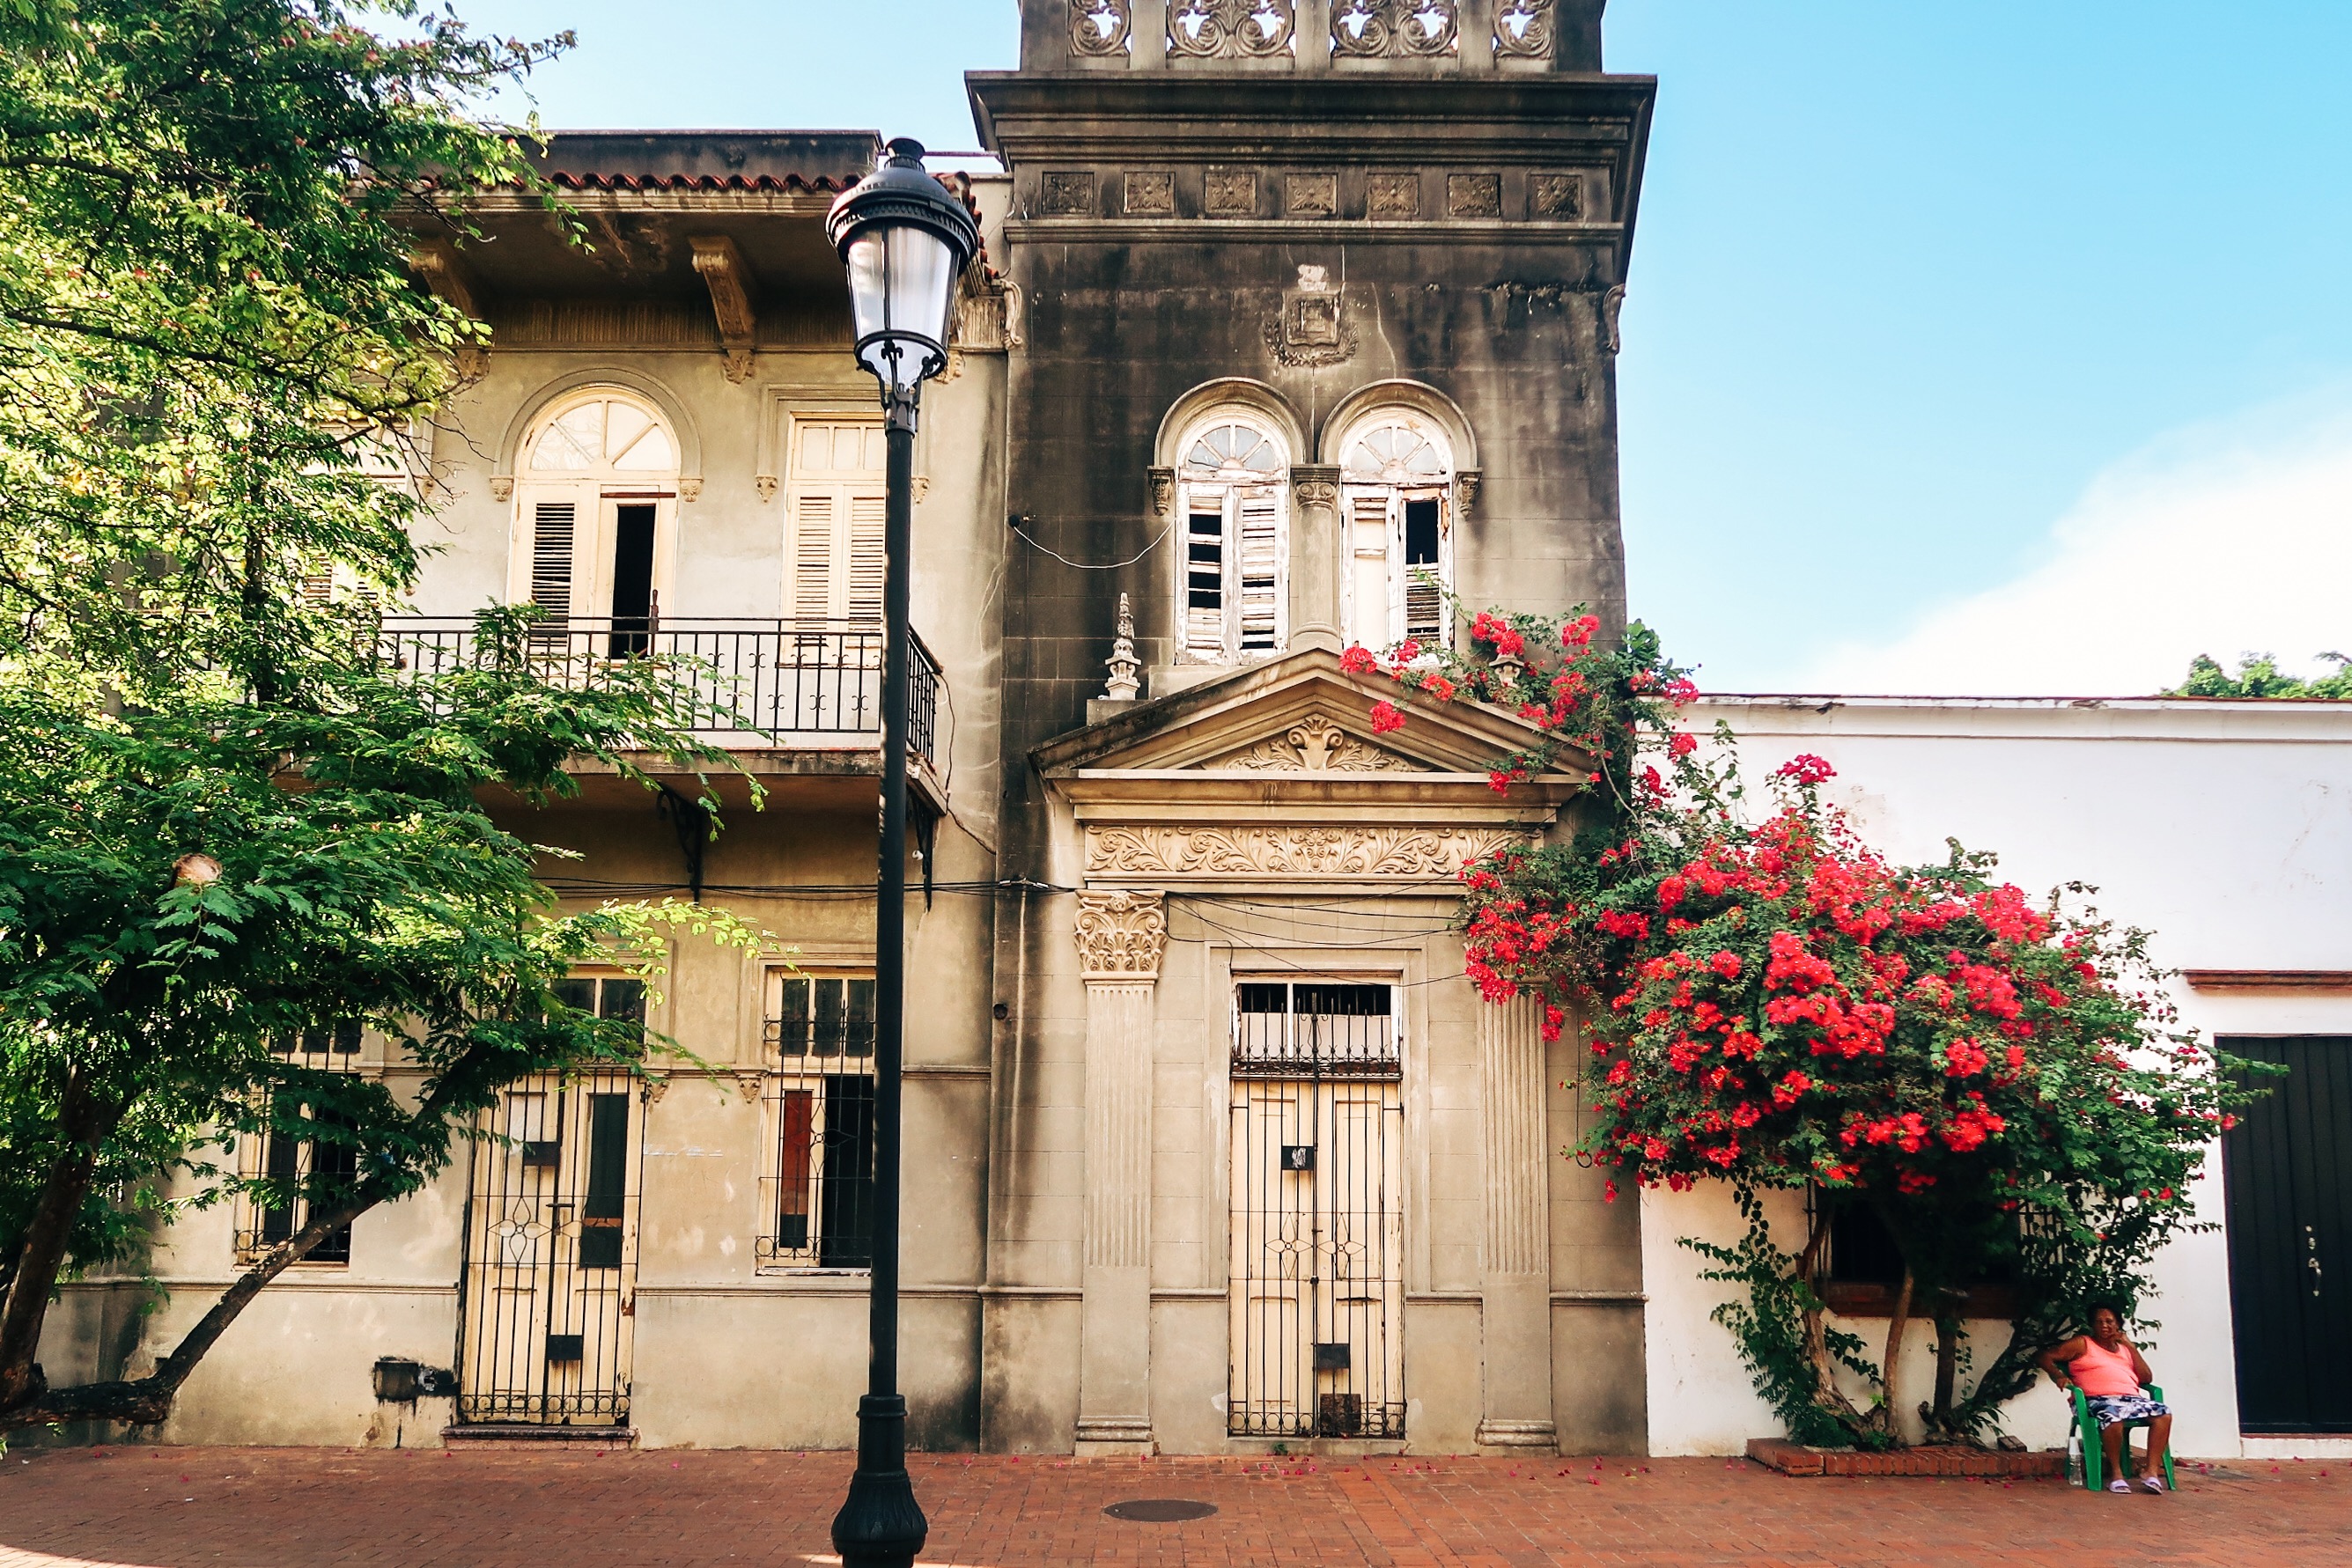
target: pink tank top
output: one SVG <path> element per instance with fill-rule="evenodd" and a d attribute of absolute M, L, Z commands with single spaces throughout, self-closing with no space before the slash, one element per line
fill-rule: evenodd
<path fill-rule="evenodd" d="M 2113 1352 L 2103 1348 L 2096 1340 L 2085 1335 L 2082 1353 L 2070 1364 L 2070 1376 L 2087 1396 L 2129 1398 L 2141 1393 L 2129 1349 L 2120 1347 Z"/>

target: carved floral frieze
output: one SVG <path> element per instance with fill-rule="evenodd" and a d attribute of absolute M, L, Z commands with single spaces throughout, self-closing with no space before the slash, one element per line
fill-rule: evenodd
<path fill-rule="evenodd" d="M 1413 761 L 1360 738 L 1322 716 L 1315 714 L 1282 735 L 1202 764 L 1205 768 L 1282 772 L 1419 772 L 1428 770 Z"/>
<path fill-rule="evenodd" d="M 1121 892 L 1079 894 L 1074 932 L 1085 976 L 1089 978 L 1156 979 L 1168 936 L 1164 899 L 1160 894 Z"/>
<path fill-rule="evenodd" d="M 1332 11 L 1332 47 L 1336 57 L 1434 57 L 1451 54 L 1457 48 L 1459 22 L 1457 0 L 1339 0 Z"/>
<path fill-rule="evenodd" d="M 1171 57 L 1195 58 L 1271 57 L 1288 55 L 1295 33 L 1295 0 L 1175 0 L 1169 11 L 1168 49 Z"/>
<path fill-rule="evenodd" d="M 1373 878 L 1430 881 L 1454 876 L 1465 862 L 1527 841 L 1524 833 L 1507 828 L 1366 826 L 1354 824 L 1284 826 L 1265 828 L 1143 824 L 1088 826 L 1087 837 L 1087 871 L 1091 876 Z"/>

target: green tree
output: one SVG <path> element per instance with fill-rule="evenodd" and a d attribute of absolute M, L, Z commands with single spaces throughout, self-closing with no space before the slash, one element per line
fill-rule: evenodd
<path fill-rule="evenodd" d="M 532 874 L 544 851 L 498 827 L 483 799 L 546 800 L 573 788 L 566 760 L 584 755 L 643 782 L 646 757 L 698 770 L 724 761 L 694 735 L 709 713 L 656 661 L 622 661 L 586 691 L 551 685 L 532 658 L 527 614 L 488 612 L 469 664 L 426 678 L 380 656 L 376 607 L 414 582 L 430 425 L 480 327 L 415 286 L 406 265 L 417 235 L 464 241 L 472 191 L 537 186 L 515 133 L 478 120 L 478 99 L 562 46 L 483 39 L 407 0 L 0 0 L 0 1430 L 81 1418 L 158 1421 L 201 1356 L 268 1281 L 357 1215 L 430 1180 L 503 1084 L 529 1073 L 645 1058 L 639 1031 L 569 1008 L 558 982 L 579 961 L 625 962 L 650 977 L 670 926 L 749 940 L 724 917 L 669 905 L 562 914 Z M 34 1359 L 58 1280 L 74 1269 L 131 1260 L 156 1222 L 242 1187 L 273 1208 L 299 1194 L 309 1222 L 264 1253 L 143 1379 L 51 1389 Z M 268 1049 L 271 1038 L 355 1020 L 395 1037 L 423 1074 L 414 1099 L 352 1075 L 311 1072 Z M 343 1152 L 299 1179 L 239 1176 L 215 1156 L 272 1129 Z"/>
<path fill-rule="evenodd" d="M 2352 656 L 2329 651 L 2316 656 L 2336 665 L 2334 672 L 2308 680 L 2279 673 L 2273 654 L 2242 654 L 2234 675 L 2208 655 L 2196 655 L 2181 685 L 2163 691 L 2162 695 L 2217 698 L 2292 698 L 2352 700 Z"/>

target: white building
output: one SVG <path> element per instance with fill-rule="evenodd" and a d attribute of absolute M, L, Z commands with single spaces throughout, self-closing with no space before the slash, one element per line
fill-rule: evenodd
<path fill-rule="evenodd" d="M 2177 1412 L 2176 1449 L 2195 1456 L 2352 1450 L 2308 1437 L 2352 1426 L 2352 704 L 2297 701 L 1751 696 L 1711 696 L 1689 713 L 1694 730 L 1731 723 L 1750 779 L 1807 752 L 1837 768 L 1823 799 L 1845 810 L 1866 841 L 1899 863 L 1941 862 L 1949 839 L 2001 854 L 1999 873 L 2033 894 L 2080 880 L 2106 916 L 2154 931 L 2156 961 L 2183 973 L 2171 988 L 2184 1024 L 2240 1051 L 2289 1061 L 2291 1074 L 2231 1137 L 2226 1163 L 2217 1146 L 2200 1186 L 2200 1213 L 2217 1228 L 2179 1239 L 2158 1260 L 2158 1293 L 2143 1310 L 2162 1323 L 2143 1348 Z M 1750 1388 L 1727 1332 L 1707 1319 L 1726 1287 L 1703 1283 L 1683 1236 L 1730 1240 L 1742 1226 L 1720 1187 L 1643 1197 L 1643 1253 L 1651 1452 L 1661 1455 L 1733 1453 L 1777 1423 Z M 2046 1384 L 2013 1403 L 2011 1430 L 2037 1448 L 2063 1441 L 2067 1411 Z M 1928 1385 L 1932 1334 L 1913 1334 L 1914 1389 Z M 1983 1362 L 2006 1340 L 2005 1322 L 1970 1325 Z M 1885 1321 L 1842 1325 L 1881 1341 Z"/>

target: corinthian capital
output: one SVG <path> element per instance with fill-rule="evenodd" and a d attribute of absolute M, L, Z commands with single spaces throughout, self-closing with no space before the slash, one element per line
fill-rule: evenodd
<path fill-rule="evenodd" d="M 1079 908 L 1074 933 L 1080 953 L 1084 976 L 1089 979 L 1156 980 L 1167 937 L 1164 895 L 1160 893 L 1117 892 L 1078 894 Z"/>

